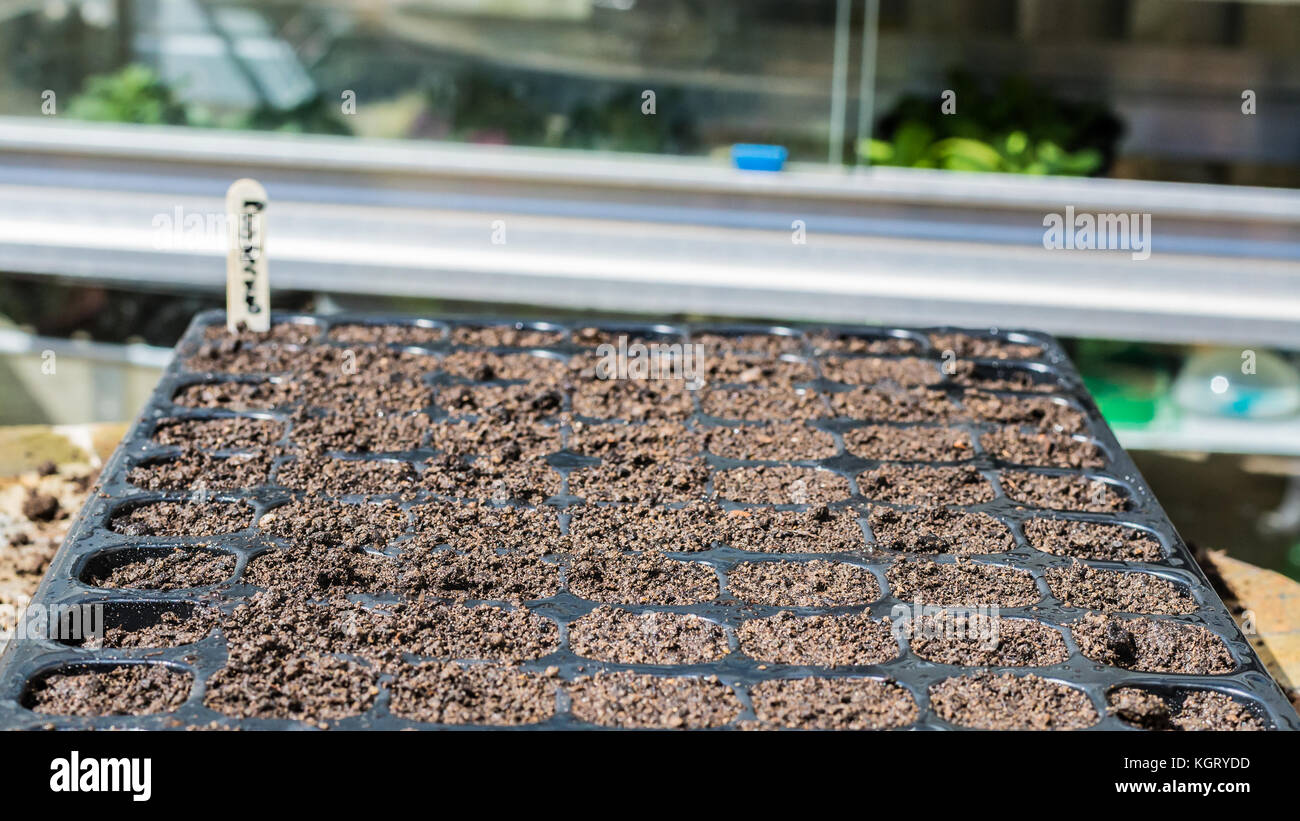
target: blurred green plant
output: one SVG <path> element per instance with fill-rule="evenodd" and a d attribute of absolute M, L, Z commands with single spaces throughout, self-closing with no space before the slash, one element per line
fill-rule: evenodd
<path fill-rule="evenodd" d="M 949 86 L 955 93 L 956 112 L 944 114 L 937 98 L 906 96 L 881 120 L 878 132 L 883 138 L 862 140 L 858 147 L 859 158 L 869 164 L 983 172 L 1083 176 L 1101 173 L 1108 167 L 1123 129 L 1121 122 L 1101 104 L 1068 102 L 1053 96 L 1022 78 L 1006 78 L 993 93 L 983 90 L 969 73 L 956 71 L 949 74 Z"/>
<path fill-rule="evenodd" d="M 188 107 L 179 102 L 172 91 L 153 70 L 146 66 L 133 63 L 114 73 L 93 76 L 88 79 L 82 92 L 70 101 L 67 111 L 69 117 L 86 120 L 143 124 L 192 124 Z"/>

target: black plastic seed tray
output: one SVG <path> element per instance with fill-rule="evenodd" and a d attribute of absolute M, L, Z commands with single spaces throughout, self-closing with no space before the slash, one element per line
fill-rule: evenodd
<path fill-rule="evenodd" d="M 1119 514 L 1037 509 L 1010 500 L 998 478 L 1008 467 L 983 450 L 979 434 L 995 424 L 959 419 L 947 424 L 971 434 L 972 463 L 994 488 L 995 498 L 963 509 L 986 512 L 1009 526 L 1016 545 L 1008 552 L 972 556 L 973 562 L 1029 571 L 1042 598 L 1036 606 L 1000 609 L 1003 618 L 1029 618 L 1061 630 L 1069 656 L 1064 662 L 1042 667 L 981 667 L 994 673 L 1032 674 L 1083 690 L 1100 717 L 1093 729 L 1132 730 L 1107 710 L 1107 691 L 1134 685 L 1177 699 L 1195 690 L 1214 690 L 1239 700 L 1272 729 L 1300 729 L 1300 721 L 1235 624 L 1132 463 L 1098 413 L 1073 366 L 1054 339 L 1039 333 L 945 328 L 710 326 L 591 321 L 573 324 L 474 319 L 429 320 L 391 317 L 278 315 L 276 323 L 297 323 L 318 344 L 354 349 L 363 344 L 336 341 L 329 332 L 340 325 L 403 325 L 420 329 L 421 345 L 393 346 L 437 356 L 466 348 L 563 358 L 592 350 L 596 342 L 575 332 L 588 326 L 672 343 L 710 334 L 779 336 L 789 362 L 807 362 L 818 376 L 800 388 L 821 393 L 818 402 L 845 388 L 821 376 L 828 354 L 812 342 L 827 332 L 859 340 L 856 351 L 832 355 L 895 360 L 906 355 L 924 359 L 941 375 L 935 387 L 957 400 L 982 381 L 1009 396 L 1043 396 L 1086 415 L 1086 437 L 1100 448 L 1106 463 L 1096 471 L 1022 466 L 1014 469 L 1049 475 L 1081 474 L 1109 485 L 1127 497 L 1129 509 Z M 267 486 L 225 491 L 144 492 L 126 481 L 130 468 L 176 451 L 151 441 L 156 421 L 168 418 L 204 419 L 242 415 L 288 422 L 290 408 L 241 413 L 179 406 L 172 401 L 178 390 L 195 383 L 278 380 L 282 375 L 192 372 L 184 364 L 225 317 L 217 311 L 196 317 L 149 403 L 103 471 L 98 488 L 82 510 L 34 598 L 39 606 L 104 604 L 108 624 L 145 625 L 169 611 L 183 616 L 199 605 L 227 612 L 257 591 L 240 579 L 250 558 L 281 543 L 257 526 L 266 512 L 302 494 L 276 485 L 276 467 Z M 903 553 L 876 545 L 867 518 L 875 507 L 910 508 L 861 497 L 856 475 L 881 463 L 846 452 L 843 433 L 865 421 L 830 416 L 807 423 L 833 435 L 837 456 L 784 464 L 823 468 L 846 478 L 852 496 L 829 507 L 854 509 L 864 536 L 861 549 L 842 553 L 766 554 L 714 544 L 703 552 L 667 553 L 670 558 L 707 564 L 718 577 L 720 596 L 696 605 L 621 605 L 629 610 L 693 613 L 724 627 L 730 652 L 714 663 L 678 665 L 612 664 L 581 658 L 570 649 L 567 625 L 599 605 L 562 588 L 555 596 L 524 603 L 533 612 L 558 624 L 559 649 L 518 665 L 526 671 L 558 670 L 555 711 L 551 719 L 521 728 L 596 728 L 573 715 L 565 682 L 600 671 L 625 671 L 658 676 L 717 676 L 733 693 L 741 709 L 728 728 L 755 721 L 750 687 L 768 680 L 807 677 L 891 680 L 909 691 L 919 710 L 913 729 L 962 729 L 941 719 L 930 706 L 928 688 L 946 678 L 974 673 L 976 669 L 936 663 L 915 656 L 903 635 L 898 657 L 879 665 L 824 667 L 762 663 L 739 652 L 736 629 L 742 622 L 787 610 L 802 615 L 868 612 L 887 619 L 895 605 L 911 605 L 893 595 L 885 571 Z M 227 662 L 226 646 L 220 629 L 199 642 L 174 648 L 93 650 L 46 638 L 13 641 L 0 663 L 0 728 L 120 728 L 161 729 L 214 726 L 271 729 L 307 726 L 288 719 L 239 719 L 209 709 L 204 702 L 207 680 Z M 1068 626 L 1086 612 L 1054 598 L 1043 573 L 1071 561 L 1030 547 L 1021 526 L 1030 517 L 1127 524 L 1157 538 L 1166 558 L 1152 563 L 1088 561 L 1097 568 L 1143 570 L 1183 585 L 1198 605 L 1190 615 L 1151 617 L 1207 627 L 1225 642 L 1236 668 L 1222 676 L 1134 672 L 1084 658 Z M 165 665 L 193 676 L 190 696 L 173 712 L 152 715 L 84 717 L 36 713 L 26 707 L 30 684 L 50 674 L 143 664 Z M 876 578 L 883 596 L 866 607 L 771 607 L 736 601 L 728 592 L 728 575 L 738 563 L 767 560 L 834 560 L 864 568 Z M 98 588 L 86 582 L 91 568 L 175 546 L 227 553 L 236 559 L 230 579 L 208 587 L 167 591 Z M 232 535 L 175 539 L 124 536 L 108 527 L 115 512 L 150 500 L 245 500 L 253 506 L 252 526 Z M 966 359 L 961 378 L 945 375 L 953 355 L 934 348 L 930 336 L 949 332 L 1040 348 L 1024 359 Z M 453 328 L 497 324 L 543 332 L 541 348 L 470 348 L 453 342 Z M 470 728 L 484 726 L 424 724 L 392 714 L 386 675 L 371 706 L 360 714 L 329 721 L 337 729 Z M 543 502 L 560 510 L 560 527 L 567 533 L 572 508 L 583 501 L 569 492 L 569 473 L 593 460 L 562 450 L 547 461 L 563 478 L 561 493 Z M 426 375 L 432 419 L 448 417 L 434 400 L 435 388 L 459 380 L 437 370 Z M 739 461 L 705 454 L 711 476 L 721 469 L 774 463 Z M 703 413 L 697 391 L 688 425 L 706 427 L 723 423 Z M 438 499 L 423 489 L 399 498 L 403 510 Z M 383 457 L 416 464 L 434 452 L 423 447 Z M 571 557 L 557 554 L 545 560 L 560 565 L 562 580 Z M 562 443 L 569 444 L 570 421 L 561 422 Z M 727 510 L 754 506 L 720 499 Z M 934 555 L 936 563 L 954 562 L 952 555 Z M 884 422 L 902 429 L 910 423 Z"/>

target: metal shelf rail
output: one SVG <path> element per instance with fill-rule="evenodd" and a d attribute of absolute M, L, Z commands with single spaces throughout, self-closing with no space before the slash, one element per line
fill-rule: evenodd
<path fill-rule="evenodd" d="M 706 159 L 97 124 L 0 117 L 0 270 L 109 283 L 216 291 L 223 286 L 223 233 L 211 228 L 229 181 L 242 175 L 260 178 L 273 197 L 269 227 L 272 279 L 279 288 L 536 304 L 568 308 L 840 321 L 1035 327 L 1057 334 L 1156 341 L 1246 343 L 1300 348 L 1300 192 L 1278 189 L 797 165 L 781 173 L 742 172 Z M 1123 250 L 1050 250 L 1044 247 L 1044 219 L 1071 207 L 1079 214 L 1151 214 L 1151 255 L 1142 260 Z"/>

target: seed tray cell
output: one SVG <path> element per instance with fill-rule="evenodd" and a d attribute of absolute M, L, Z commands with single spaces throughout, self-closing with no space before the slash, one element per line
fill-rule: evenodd
<path fill-rule="evenodd" d="M 179 729 L 193 727 L 388 729 L 483 728 L 911 728 L 1028 727 L 1132 730 L 1164 721 L 1300 730 L 1300 721 L 1215 594 L 1053 339 L 1035 333 L 944 328 L 790 327 L 278 315 L 269 334 L 227 334 L 220 312 L 197 316 L 150 402 L 106 467 L 35 596 L 42 606 L 105 604 L 104 641 L 15 640 L 0 661 L 0 727 Z M 596 380 L 597 356 L 626 342 L 704 345 L 703 386 L 668 380 Z M 918 631 L 932 611 L 973 592 L 1000 601 L 1004 640 L 997 648 Z M 143 681 L 152 696 L 129 695 Z"/>

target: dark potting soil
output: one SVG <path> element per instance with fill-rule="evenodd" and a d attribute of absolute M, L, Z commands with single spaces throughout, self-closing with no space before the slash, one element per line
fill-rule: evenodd
<path fill-rule="evenodd" d="M 719 540 L 733 548 L 747 551 L 777 553 L 827 553 L 864 551 L 865 547 L 857 512 L 851 509 L 832 509 L 823 504 L 799 511 L 780 511 L 767 508 L 749 508 L 727 511 L 720 521 Z"/>
<path fill-rule="evenodd" d="M 317 540 L 260 553 L 249 561 L 242 576 L 243 581 L 250 584 L 282 591 L 298 590 L 308 594 L 382 593 L 395 588 L 398 569 L 394 560 L 385 556 L 367 552 L 356 547 L 327 547 Z"/>
<path fill-rule="evenodd" d="M 419 477 L 409 463 L 395 460 L 366 460 L 303 456 L 279 465 L 276 476 L 276 484 L 312 495 L 328 494 L 333 495 L 377 495 L 399 493 L 414 488 Z"/>
<path fill-rule="evenodd" d="M 402 535 L 409 525 L 407 516 L 395 502 L 387 501 L 373 503 L 347 504 L 327 499 L 307 497 L 273 508 L 258 520 L 258 528 L 266 533 L 305 547 L 327 548 L 340 546 L 349 548 L 366 547 L 382 549 Z"/>
<path fill-rule="evenodd" d="M 271 461 L 267 455 L 239 455 L 218 458 L 187 447 L 180 455 L 139 465 L 128 471 L 127 482 L 143 490 L 204 490 L 211 491 L 232 490 L 262 485 L 266 483 Z"/>
<path fill-rule="evenodd" d="M 693 614 L 652 611 L 637 613 L 615 607 L 601 606 L 570 624 L 569 639 L 573 652 L 582 657 L 618 664 L 696 664 L 717 660 L 729 652 L 725 630 L 719 625 Z"/>
<path fill-rule="evenodd" d="M 703 677 L 664 677 L 624 672 L 601 672 L 591 676 L 579 676 L 568 687 L 574 715 L 580 720 L 604 726 L 627 728 L 687 729 L 718 727 L 736 720 L 741 710 L 740 701 L 729 687 L 715 676 Z"/>
<path fill-rule="evenodd" d="M 600 459 L 600 464 L 575 470 L 569 476 L 570 492 L 593 502 L 626 501 L 683 502 L 702 497 L 708 477 L 708 467 L 700 453 L 703 447 L 699 432 L 671 423 L 648 423 L 640 425 L 589 425 L 574 421 L 568 449 L 582 455 Z"/>
<path fill-rule="evenodd" d="M 256 450 L 273 444 L 283 436 L 284 427 L 282 423 L 267 419 L 243 417 L 216 419 L 163 419 L 154 427 L 153 440 L 162 445 L 187 445 L 205 450 Z"/>
<path fill-rule="evenodd" d="M 904 557 L 898 561 L 885 573 L 894 597 L 906 602 L 919 601 L 925 605 L 951 605 L 967 607 L 1020 607 L 1037 603 L 1042 598 L 1032 576 L 1027 572 L 1007 567 L 974 563 L 960 556 L 955 562 L 941 564 L 934 561 Z"/>
<path fill-rule="evenodd" d="M 479 502 L 464 503 L 435 503 L 413 507 L 416 524 L 415 544 L 430 546 L 447 544 L 458 550 L 500 551 L 507 550 L 542 556 L 566 551 L 568 542 L 561 534 L 557 510 L 549 507 L 531 508 L 492 505 Z"/>
<path fill-rule="evenodd" d="M 105 626 L 101 639 L 90 638 L 79 646 L 87 649 L 108 648 L 169 648 L 197 642 L 207 637 L 218 624 L 217 612 L 207 607 L 199 607 L 185 616 L 172 611 L 165 611 L 152 623 L 136 629 L 126 629 L 121 626 Z"/>
<path fill-rule="evenodd" d="M 1132 687 L 1113 690 L 1108 696 L 1109 711 L 1126 723 L 1147 730 L 1165 730 L 1258 731 L 1267 728 L 1249 707 L 1226 694 L 1209 690 L 1199 690 L 1187 693 L 1180 701 L 1167 700 L 1153 691 Z"/>
<path fill-rule="evenodd" d="M 680 605 L 697 603 L 714 599 L 718 594 L 718 579 L 709 565 L 670 559 L 657 552 L 639 554 L 593 553 L 578 554 L 572 561 L 568 571 L 568 587 L 575 595 L 594 601 L 616 604 L 637 604 Z"/>
<path fill-rule="evenodd" d="M 242 344 L 253 344 L 269 342 L 277 342 L 292 345 L 307 345 L 313 343 L 319 335 L 320 329 L 315 322 L 278 322 L 271 325 L 267 332 L 256 332 L 248 330 L 241 322 L 238 332 L 232 334 L 224 324 L 212 325 L 204 329 L 203 339 L 215 341 L 237 341 Z"/>
<path fill-rule="evenodd" d="M 688 389 L 684 382 L 668 380 L 591 380 L 575 381 L 572 396 L 572 412 L 580 416 L 608 420 L 617 419 L 628 420 L 684 422 L 695 410 L 694 396 L 697 391 Z"/>
<path fill-rule="evenodd" d="M 728 591 L 738 599 L 748 602 L 773 606 L 829 607 L 866 604 L 877 600 L 881 595 L 879 585 L 874 575 L 864 568 L 842 562 L 812 560 L 798 562 L 784 561 L 744 562 L 737 565 L 728 573 Z"/>
<path fill-rule="evenodd" d="M 451 332 L 452 342 L 460 345 L 486 347 L 510 347 L 533 348 L 554 346 L 565 341 L 563 332 L 557 331 L 533 329 L 512 324 L 505 325 L 463 326 L 454 327 Z"/>
<path fill-rule="evenodd" d="M 826 470 L 788 466 L 757 466 L 716 471 L 713 475 L 714 496 L 737 502 L 761 504 L 826 504 L 847 499 L 850 494 L 849 482 L 844 477 Z"/>
<path fill-rule="evenodd" d="M 1044 397 L 1018 396 L 1014 397 L 968 390 L 962 398 L 963 414 L 979 421 L 1018 425 L 1031 425 L 1050 430 L 1059 430 L 1069 434 L 1084 433 L 1087 429 L 1086 416 L 1080 411 L 1063 402 Z"/>
<path fill-rule="evenodd" d="M 575 551 L 584 552 L 609 551 L 641 551 L 696 552 L 709 549 L 721 533 L 723 511 L 715 505 L 705 502 L 693 502 L 681 508 L 669 508 L 641 502 L 632 505 L 618 506 L 587 506 L 572 508 L 568 539 Z"/>
<path fill-rule="evenodd" d="M 519 603 L 550 597 L 560 590 L 559 566 L 531 555 L 515 553 L 500 554 L 493 550 L 479 549 L 461 551 L 420 546 L 410 546 L 404 550 L 398 560 L 400 569 L 399 588 L 410 595 L 426 594 L 457 600 L 483 600 Z"/>
<path fill-rule="evenodd" d="M 711 356 L 728 351 L 763 355 L 769 358 L 776 358 L 784 354 L 797 354 L 802 352 L 802 344 L 799 337 L 776 334 L 742 334 L 738 335 L 703 333 L 692 337 L 690 342 L 704 345 L 706 354 Z"/>
<path fill-rule="evenodd" d="M 246 641 L 228 637 L 229 655 L 228 663 L 210 677 L 204 705 L 219 713 L 238 718 L 293 719 L 326 729 L 330 721 L 357 715 L 369 709 L 379 691 L 377 670 L 359 662 L 316 651 L 299 652 L 293 639 L 259 636 Z"/>
<path fill-rule="evenodd" d="M 1019 370 L 985 371 L 973 362 L 956 362 L 949 379 L 955 384 L 966 386 L 972 389 L 984 391 L 1007 391 L 1041 393 L 1052 393 L 1060 388 L 1055 380 L 1047 376 Z"/>
<path fill-rule="evenodd" d="M 949 678 L 930 687 L 931 706 L 942 719 L 961 726 L 985 730 L 1065 730 L 1085 728 L 1097 723 L 1101 719 L 1084 691 L 1032 675 L 978 673 L 974 675 Z"/>
<path fill-rule="evenodd" d="M 437 367 L 446 374 L 475 382 L 484 382 L 498 380 L 519 380 L 550 385 L 559 385 L 571 371 L 570 366 L 563 360 L 526 353 L 508 353 L 502 354 L 479 351 L 457 351 L 448 354 L 438 361 Z"/>
<path fill-rule="evenodd" d="M 827 379 L 849 385 L 868 386 L 887 382 L 906 387 L 932 385 L 941 381 L 942 376 L 936 363 L 929 360 L 911 357 L 892 359 L 888 358 L 827 356 L 821 359 L 822 372 Z"/>
<path fill-rule="evenodd" d="M 1189 614 L 1197 609 L 1196 601 L 1183 587 L 1153 574 L 1092 568 L 1077 561 L 1069 566 L 1048 568 L 1045 574 L 1051 592 L 1065 605 L 1110 613 L 1116 612 L 1161 615 Z"/>
<path fill-rule="evenodd" d="M 744 460 L 768 460 L 777 461 L 822 459 L 834 456 L 837 451 L 833 435 L 796 422 L 758 425 L 716 426 L 706 427 L 701 430 L 704 447 L 712 454 L 725 458 Z"/>
<path fill-rule="evenodd" d="M 180 389 L 173 395 L 173 401 L 179 406 L 197 408 L 218 408 L 236 412 L 270 410 L 290 405 L 299 401 L 303 392 L 297 382 L 276 382 L 268 381 L 246 382 L 229 382 L 194 383 Z"/>
<path fill-rule="evenodd" d="M 905 504 L 970 505 L 991 501 L 994 497 L 993 485 L 973 466 L 945 467 L 913 466 L 894 464 L 886 464 L 860 474 L 857 479 L 860 494 L 869 499 Z"/>
<path fill-rule="evenodd" d="M 909 620 L 906 627 L 911 650 L 919 657 L 940 664 L 979 667 L 1008 666 L 1041 666 L 1062 663 L 1070 656 L 1061 633 L 1045 624 L 1025 619 L 999 618 L 977 618 L 972 614 L 953 611 Z"/>
<path fill-rule="evenodd" d="M 290 436 L 292 442 L 308 454 L 317 455 L 332 451 L 359 454 L 400 452 L 418 449 L 423 445 L 431 424 L 428 416 L 421 413 L 407 414 L 390 414 L 381 412 L 375 415 L 363 416 L 335 413 L 307 415 L 295 421 Z"/>
<path fill-rule="evenodd" d="M 771 359 L 751 354 L 737 354 L 730 351 L 703 358 L 700 375 L 707 384 L 736 384 L 767 388 L 788 388 L 796 384 L 812 381 L 817 375 L 815 368 L 808 361 L 797 359 Z"/>
<path fill-rule="evenodd" d="M 110 528 L 117 533 L 132 536 L 177 537 L 200 537 L 235 532 L 249 527 L 252 521 L 253 508 L 244 502 L 218 502 L 197 503 L 164 501 L 138 505 L 116 513 L 110 521 Z"/>
<path fill-rule="evenodd" d="M 524 671 L 513 667 L 490 664 L 461 665 L 454 663 L 429 662 L 406 667 L 398 671 L 389 689 L 392 693 L 390 709 L 394 715 L 414 721 L 456 725 L 474 724 L 500 726 L 534 724 L 547 720 L 554 714 L 557 682 L 544 674 Z"/>
<path fill-rule="evenodd" d="M 1016 427 L 1004 427 L 995 431 L 984 433 L 980 438 L 981 446 L 994 457 L 1008 464 L 1072 468 L 1099 468 L 1105 464 L 1101 450 L 1093 442 L 1077 440 L 1061 432 L 1042 430 L 1026 432 Z"/>
<path fill-rule="evenodd" d="M 225 552 L 178 549 L 127 562 L 113 567 L 103 574 L 91 574 L 86 582 L 95 587 L 157 590 L 178 590 L 218 584 L 227 580 L 235 570 L 236 560 L 234 556 Z"/>
<path fill-rule="evenodd" d="M 113 667 L 51 673 L 33 682 L 23 697 L 24 706 L 43 714 L 92 716 L 117 715 L 144 715 L 170 712 L 182 704 L 189 696 L 193 683 L 192 674 L 161 664 L 126 664 Z"/>
<path fill-rule="evenodd" d="M 869 524 L 876 543 L 885 548 L 916 553 L 956 554 L 978 554 L 1007 552 L 1016 546 L 1009 527 L 986 513 L 964 513 L 937 506 L 929 505 L 910 511 L 881 507 L 874 508 L 869 517 Z"/>
<path fill-rule="evenodd" d="M 913 339 L 905 337 L 875 337 L 844 333 L 823 332 L 811 334 L 808 339 L 815 353 L 835 353 L 889 355 L 902 355 L 919 353 L 922 349 L 921 344 Z"/>
<path fill-rule="evenodd" d="M 1126 494 L 1110 483 L 1080 475 L 1047 475 L 1013 471 L 1003 471 L 1000 475 L 1003 491 L 1014 501 L 1041 508 L 1095 512 L 1117 512 L 1129 509 L 1129 500 Z"/>
<path fill-rule="evenodd" d="M 497 419 L 493 418 L 474 421 L 442 422 L 432 425 L 430 446 L 441 451 L 463 457 L 479 457 L 493 465 L 507 465 L 523 461 L 541 462 L 546 455 L 560 450 L 561 438 L 558 426 L 532 422 Z"/>
<path fill-rule="evenodd" d="M 345 324 L 332 327 L 328 336 L 330 340 L 347 344 L 418 345 L 427 345 L 441 341 L 447 332 L 443 328 L 414 325 L 383 325 Z"/>
<path fill-rule="evenodd" d="M 937 352 L 952 351 L 958 359 L 967 359 L 976 358 L 1006 360 L 1013 359 L 1031 359 L 1039 356 L 1045 351 L 1040 345 L 1010 342 L 995 338 L 981 337 L 964 334 L 931 334 L 930 339 L 932 347 Z"/>
<path fill-rule="evenodd" d="M 475 415 L 490 415 L 534 421 L 553 417 L 563 410 L 564 394 L 559 388 L 542 384 L 524 383 L 500 385 L 472 385 L 456 384 L 437 387 L 434 400 L 439 407 L 452 416 Z M 575 409 L 579 400 L 575 394 Z M 689 409 L 682 418 L 689 414 Z"/>
<path fill-rule="evenodd" d="M 698 391 L 702 413 L 723 419 L 759 421 L 810 420 L 830 417 L 823 395 L 813 390 L 779 389 L 743 388 L 706 388 Z"/>
<path fill-rule="evenodd" d="M 1057 519 L 1030 519 L 1023 524 L 1025 535 L 1031 547 L 1050 554 L 1077 558 L 1115 561 L 1158 562 L 1164 557 L 1158 539 L 1147 532 L 1137 528 L 1111 524 Z"/>
<path fill-rule="evenodd" d="M 772 616 L 743 622 L 736 631 L 740 649 L 747 656 L 762 662 L 827 667 L 854 666 L 880 664 L 898 657 L 900 650 L 887 619 L 873 619 L 869 611 L 853 614 L 799 616 L 787 610 Z"/>
<path fill-rule="evenodd" d="M 892 682 L 858 678 L 807 678 L 766 680 L 751 688 L 750 693 L 758 728 L 776 728 L 834 730 L 880 730 L 908 726 L 920 715 L 915 700 L 906 689 Z"/>
<path fill-rule="evenodd" d="M 519 501 L 531 504 L 540 503 L 561 491 L 561 477 L 544 462 L 532 461 L 495 461 L 490 457 L 471 458 L 444 453 L 425 461 L 425 471 L 420 478 L 420 486 L 440 496 L 462 499 L 484 499 L 496 502 Z"/>
<path fill-rule="evenodd" d="M 921 387 L 899 388 L 888 386 L 874 389 L 858 387 L 829 394 L 829 401 L 835 416 L 867 421 L 879 421 L 909 423 L 925 422 L 940 423 L 960 417 L 960 409 L 950 400 L 945 392 Z"/>
<path fill-rule="evenodd" d="M 1097 662 L 1137 671 L 1182 673 L 1203 675 L 1228 673 L 1236 666 L 1222 639 L 1204 627 L 1165 619 L 1139 618 L 1126 619 L 1111 615 L 1091 613 L 1071 624 L 1071 631 L 1083 655 Z"/>
<path fill-rule="evenodd" d="M 956 428 L 898 427 L 879 425 L 870 425 L 845 431 L 843 437 L 846 449 L 855 455 L 865 459 L 896 461 L 958 461 L 972 458 L 973 452 L 970 433 Z"/>

